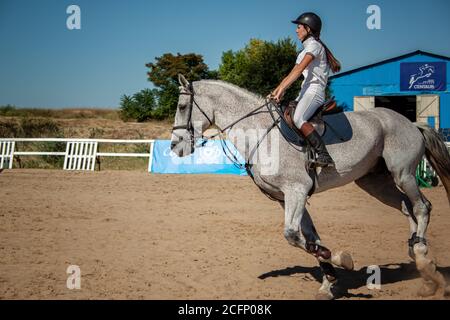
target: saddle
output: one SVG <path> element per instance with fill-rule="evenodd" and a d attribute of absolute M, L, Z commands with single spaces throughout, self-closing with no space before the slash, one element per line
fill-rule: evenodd
<path fill-rule="evenodd" d="M 281 106 L 284 118 L 281 122 L 281 130 L 284 136 L 291 142 L 299 146 L 304 146 L 305 144 L 304 137 L 300 130 L 296 126 L 293 121 L 293 117 L 298 101 L 291 101 L 287 104 Z M 319 107 L 313 115 L 308 120 L 313 126 L 320 136 L 323 136 L 326 130 L 325 123 L 322 116 L 328 115 L 335 114 L 343 112 L 343 107 L 338 107 L 336 102 L 333 97 Z"/>

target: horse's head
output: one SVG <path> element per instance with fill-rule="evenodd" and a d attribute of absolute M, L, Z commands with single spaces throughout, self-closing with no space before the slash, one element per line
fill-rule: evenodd
<path fill-rule="evenodd" d="M 206 104 L 202 107 L 198 105 L 196 100 L 202 100 L 200 96 L 195 94 L 194 89 L 192 84 L 188 82 L 184 76 L 180 74 L 178 78 L 180 84 L 179 88 L 180 92 L 171 139 L 171 150 L 180 157 L 187 156 L 194 152 L 195 144 L 196 140 L 201 137 L 203 133 L 209 126 L 213 125 L 211 113 Z"/>

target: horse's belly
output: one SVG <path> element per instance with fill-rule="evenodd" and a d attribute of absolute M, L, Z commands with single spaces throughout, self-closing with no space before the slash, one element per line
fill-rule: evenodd
<path fill-rule="evenodd" d="M 382 129 L 377 121 L 360 122 L 349 118 L 352 130 L 352 134 L 344 138 L 344 142 L 340 141 L 336 143 L 327 144 L 327 148 L 331 156 L 336 164 L 336 168 L 330 167 L 322 170 L 317 174 L 316 192 L 321 192 L 331 188 L 342 186 L 351 182 L 367 174 L 378 162 L 382 154 L 384 143 Z M 325 142 L 327 138 L 325 135 Z"/>

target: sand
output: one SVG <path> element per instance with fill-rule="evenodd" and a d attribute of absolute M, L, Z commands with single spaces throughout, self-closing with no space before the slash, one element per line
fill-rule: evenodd
<path fill-rule="evenodd" d="M 16 169 L 0 173 L 0 299 L 313 299 L 320 285 L 321 274 L 315 258 L 289 245 L 283 236 L 284 213 L 280 205 L 266 198 L 248 177 L 220 175 L 162 175 L 128 171 L 70 172 L 59 170 Z M 408 221 L 401 213 L 380 203 L 353 184 L 315 195 L 310 199 L 308 207 L 324 244 L 332 250 L 346 250 L 352 253 L 355 263 L 355 271 L 339 270 L 341 299 L 415 299 L 422 280 L 407 254 Z M 444 187 L 423 190 L 434 206 L 428 234 L 430 256 L 436 259 L 439 269 L 447 278 L 450 274 L 450 211 Z M 367 266 L 381 266 L 381 290 L 368 290 L 367 285 Z M 66 272 L 69 265 L 78 265 L 81 271 L 81 289 L 68 290 L 66 283 L 68 276 Z"/>

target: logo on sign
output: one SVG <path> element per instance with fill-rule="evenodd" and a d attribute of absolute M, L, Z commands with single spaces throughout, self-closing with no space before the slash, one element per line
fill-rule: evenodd
<path fill-rule="evenodd" d="M 210 144 L 211 141 L 204 146 L 204 147 L 199 149 L 198 151 L 197 164 L 220 164 L 224 163 L 224 160 L 222 156 L 222 151 L 218 146 L 211 143 Z"/>
<path fill-rule="evenodd" d="M 435 70 L 434 66 L 431 66 L 427 64 L 423 65 L 419 67 L 419 72 L 416 74 L 411 75 L 409 83 L 410 85 L 408 89 L 411 89 L 419 80 L 428 78 L 434 74 Z M 427 81 L 423 81 L 419 84 L 414 87 L 414 89 L 433 89 L 435 84 L 435 83 L 434 79 L 431 79 Z"/>
<path fill-rule="evenodd" d="M 401 91 L 446 91 L 446 62 L 431 62 L 425 63 L 401 63 Z"/>

